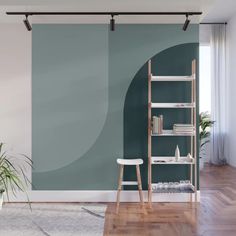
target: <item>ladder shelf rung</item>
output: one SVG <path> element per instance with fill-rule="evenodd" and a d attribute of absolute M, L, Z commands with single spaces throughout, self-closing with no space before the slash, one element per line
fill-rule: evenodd
<path fill-rule="evenodd" d="M 195 78 L 196 77 L 192 75 L 190 76 L 151 76 L 151 81 L 154 82 L 174 82 L 181 81 L 179 82 L 189 81 L 193 81 Z"/>
<path fill-rule="evenodd" d="M 151 103 L 151 108 L 195 108 L 195 103 Z"/>
<path fill-rule="evenodd" d="M 136 181 L 122 181 L 122 185 L 138 185 L 138 182 Z"/>
<path fill-rule="evenodd" d="M 151 136 L 155 137 L 158 136 L 195 136 L 196 132 L 195 134 L 195 131 L 193 132 L 177 132 L 177 133 L 172 130 L 163 130 L 162 133 L 151 133 Z"/>
<path fill-rule="evenodd" d="M 155 165 L 171 165 L 169 164 L 174 165 L 172 164 L 177 165 L 194 165 L 195 163 L 194 158 L 190 161 L 189 161 L 186 156 L 185 158 L 184 156 L 180 157 L 178 161 L 176 161 L 174 156 L 152 156 L 151 159 L 151 163 Z"/>

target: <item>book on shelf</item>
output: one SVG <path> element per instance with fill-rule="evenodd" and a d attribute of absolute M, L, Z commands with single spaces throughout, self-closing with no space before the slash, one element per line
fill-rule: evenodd
<path fill-rule="evenodd" d="M 155 134 L 162 134 L 163 132 L 163 115 L 159 115 L 157 118 L 157 116 L 153 116 L 152 127 L 152 133 Z"/>
<path fill-rule="evenodd" d="M 191 124 L 174 124 L 173 127 L 173 132 L 176 133 L 193 133 L 195 130 L 194 126 Z"/>

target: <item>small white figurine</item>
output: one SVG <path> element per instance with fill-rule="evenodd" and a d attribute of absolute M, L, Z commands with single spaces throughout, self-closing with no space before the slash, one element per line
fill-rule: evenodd
<path fill-rule="evenodd" d="M 187 161 L 190 162 L 194 161 L 193 160 L 193 159 L 190 153 L 188 153 L 187 157 Z"/>
<path fill-rule="evenodd" d="M 180 153 L 178 145 L 177 144 L 175 151 L 175 161 L 178 162 L 180 158 Z"/>

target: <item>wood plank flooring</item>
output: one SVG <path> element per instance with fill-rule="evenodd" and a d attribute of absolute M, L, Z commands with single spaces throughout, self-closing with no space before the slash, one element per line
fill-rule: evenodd
<path fill-rule="evenodd" d="M 115 204 L 111 203 L 108 206 L 105 217 L 105 224 L 104 235 L 140 235 L 147 236 L 151 235 L 160 236 L 190 236 L 194 235 L 203 236 L 236 236 L 236 168 L 228 166 L 219 167 L 207 165 L 201 173 L 200 178 L 201 202 L 196 204 L 194 203 L 154 203 L 152 209 L 146 208 L 147 214 L 143 214 L 140 209 L 139 204 L 133 203 L 121 203 L 119 215 L 115 215 Z"/>

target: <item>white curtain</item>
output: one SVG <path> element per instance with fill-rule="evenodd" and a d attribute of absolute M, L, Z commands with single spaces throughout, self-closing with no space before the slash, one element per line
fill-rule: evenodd
<path fill-rule="evenodd" d="M 222 24 L 212 25 L 211 32 L 211 39 L 210 43 L 211 49 L 211 114 L 212 118 L 215 122 L 212 128 L 211 137 L 211 151 L 210 162 L 217 165 L 226 164 L 227 134 L 227 119 L 228 115 L 227 106 L 227 97 L 229 93 L 227 85 L 226 66 L 226 25 Z"/>

